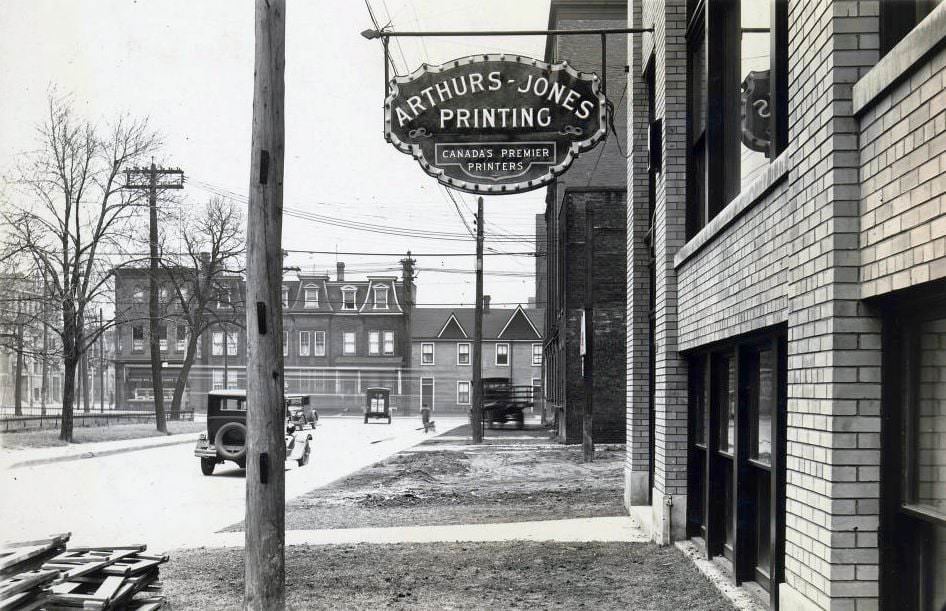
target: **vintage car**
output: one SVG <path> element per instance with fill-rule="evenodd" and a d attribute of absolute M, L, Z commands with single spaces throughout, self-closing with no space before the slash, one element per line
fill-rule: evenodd
<path fill-rule="evenodd" d="M 288 411 L 287 418 L 300 430 L 308 426 L 311 430 L 316 427 L 319 417 L 318 413 L 311 404 L 310 396 L 301 394 L 287 394 L 285 397 Z"/>
<path fill-rule="evenodd" d="M 365 391 L 365 402 L 364 423 L 367 424 L 370 418 L 379 419 L 386 419 L 388 424 L 391 424 L 392 419 L 390 401 L 390 389 L 384 388 L 367 388 Z"/>
<path fill-rule="evenodd" d="M 483 422 L 488 424 L 491 428 L 503 425 L 507 422 L 513 422 L 518 429 L 524 428 L 524 411 L 533 406 L 533 386 L 511 384 L 509 378 L 497 378 L 482 378 Z"/>
<path fill-rule="evenodd" d="M 194 453 L 200 458 L 201 470 L 204 475 L 212 475 L 216 465 L 228 460 L 234 462 L 243 470 L 246 465 L 246 391 L 233 389 L 210 391 L 207 397 L 207 432 L 200 434 Z M 299 396 L 288 395 L 287 399 L 286 414 L 286 459 L 296 461 L 300 467 L 308 463 L 311 451 L 310 444 L 312 437 L 311 432 L 301 432 L 288 416 L 290 400 Z"/>

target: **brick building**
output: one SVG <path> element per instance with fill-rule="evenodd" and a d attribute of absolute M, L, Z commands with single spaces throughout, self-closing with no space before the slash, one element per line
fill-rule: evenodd
<path fill-rule="evenodd" d="M 628 208 L 627 233 L 628 315 L 626 504 L 658 541 L 690 540 L 741 584 L 781 609 L 943 609 L 946 601 L 946 247 L 946 4 L 926 1 L 828 0 L 630 0 L 628 25 L 655 29 L 652 34 L 631 36 L 628 45 Z"/>
<path fill-rule="evenodd" d="M 426 404 L 436 413 L 468 413 L 472 404 L 472 344 L 474 333 L 474 308 L 418 308 L 414 312 L 412 347 L 413 376 L 419 388 L 418 407 Z M 508 378 L 513 385 L 533 386 L 536 397 L 541 398 L 542 346 L 543 311 L 539 309 L 511 308 L 491 308 L 486 296 L 483 316 L 482 378 Z"/>
<path fill-rule="evenodd" d="M 580 347 L 585 280 L 585 209 L 593 210 L 594 326 L 594 440 L 604 442 L 623 442 L 625 438 L 624 372 L 625 368 L 625 284 L 626 136 L 625 85 L 626 36 L 608 36 L 607 57 L 609 99 L 616 101 L 613 116 L 615 129 L 599 147 L 576 160 L 570 169 L 547 188 L 545 217 L 536 229 L 545 229 L 545 237 L 536 241 L 545 245 L 546 264 L 536 269 L 547 276 L 536 284 L 544 293 L 535 297 L 546 301 L 545 366 L 546 419 L 552 423 L 559 439 L 569 444 L 581 441 L 581 417 L 585 404 Z M 627 4 L 623 1 L 552 0 L 548 29 L 626 28 Z M 551 37 L 546 45 L 546 62 L 567 61 L 581 71 L 601 73 L 601 38 L 595 34 Z"/>
<path fill-rule="evenodd" d="M 393 406 L 411 406 L 415 392 L 406 373 L 410 366 L 407 353 L 413 283 L 407 291 L 404 280 L 388 275 L 355 280 L 345 278 L 343 263 L 338 263 L 336 277 L 301 272 L 284 280 L 282 289 L 284 334 L 283 351 L 287 392 L 310 394 L 316 406 L 335 409 L 361 410 L 364 388 L 383 387 L 391 389 Z M 190 406 L 200 409 L 203 396 L 209 389 L 244 388 L 246 356 L 243 301 L 245 288 L 242 278 L 232 277 L 220 283 L 227 287 L 212 305 L 215 324 L 199 338 L 185 396 Z M 125 321 L 118 327 L 116 375 L 120 407 L 147 407 L 153 399 L 149 354 L 147 346 L 147 270 L 123 270 L 116 274 L 116 311 L 122 311 Z M 168 303 L 163 312 L 161 351 L 166 357 L 164 390 L 168 400 L 185 354 L 187 329 L 175 316 L 176 306 L 173 301 L 162 298 L 162 304 Z"/>

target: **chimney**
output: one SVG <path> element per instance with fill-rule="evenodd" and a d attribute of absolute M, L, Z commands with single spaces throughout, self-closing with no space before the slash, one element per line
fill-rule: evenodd
<path fill-rule="evenodd" d="M 489 312 L 490 308 L 490 302 L 491 298 L 490 295 L 483 295 L 483 309 L 484 313 Z"/>
<path fill-rule="evenodd" d="M 344 274 L 345 264 L 342 262 L 337 262 L 337 280 L 340 282 L 344 281 Z"/>

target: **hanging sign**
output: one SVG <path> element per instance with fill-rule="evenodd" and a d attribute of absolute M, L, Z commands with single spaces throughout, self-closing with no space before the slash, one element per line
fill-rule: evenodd
<path fill-rule="evenodd" d="M 765 153 L 769 156 L 771 137 L 770 119 L 771 113 L 770 88 L 770 70 L 750 71 L 742 83 L 741 87 L 742 143 L 751 150 Z"/>
<path fill-rule="evenodd" d="M 606 134 L 607 108 L 597 75 L 578 72 L 565 62 L 552 64 L 521 56 L 497 54 L 471 56 L 436 66 L 424 65 L 410 75 L 394 78 L 389 85 L 389 95 L 385 102 L 385 138 L 401 151 L 412 155 L 427 173 L 449 187 L 473 193 L 507 194 L 528 191 L 542 187 L 567 170 L 577 156 L 598 144 Z"/>

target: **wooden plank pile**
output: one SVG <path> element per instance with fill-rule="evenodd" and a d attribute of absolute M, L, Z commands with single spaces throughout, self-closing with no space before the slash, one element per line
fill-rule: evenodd
<path fill-rule="evenodd" d="M 42 540 L 21 542 L 0 546 L 0 611 L 21 610 L 72 611 L 76 609 L 105 610 L 149 611 L 166 608 L 166 599 L 160 594 L 159 565 L 168 561 L 168 555 L 146 555 L 146 545 L 131 545 L 111 547 L 86 547 L 65 549 L 70 535 L 66 533 Z"/>

